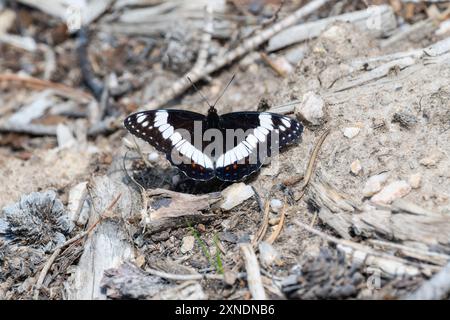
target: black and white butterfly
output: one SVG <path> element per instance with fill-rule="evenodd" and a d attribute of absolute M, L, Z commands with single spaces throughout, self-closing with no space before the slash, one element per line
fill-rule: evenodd
<path fill-rule="evenodd" d="M 303 127 L 298 121 L 282 115 L 268 112 L 236 112 L 219 115 L 211 104 L 207 115 L 181 110 L 158 110 L 138 112 L 129 116 L 125 119 L 124 124 L 130 133 L 148 142 L 158 150 L 166 154 L 167 159 L 191 179 L 200 180 L 209 180 L 215 177 L 224 181 L 239 181 L 260 169 L 265 160 L 281 148 L 298 140 L 302 133 Z M 186 137 L 186 132 L 193 135 L 196 130 L 201 137 L 200 142 L 195 144 L 195 138 Z M 223 136 L 222 142 L 214 134 L 211 139 L 205 138 L 209 130 Z M 240 130 L 245 133 L 239 137 L 230 136 L 229 132 Z M 217 148 L 210 148 L 215 142 Z"/>

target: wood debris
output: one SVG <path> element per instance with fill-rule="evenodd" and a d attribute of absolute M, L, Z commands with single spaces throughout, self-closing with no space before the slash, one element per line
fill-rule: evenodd
<path fill-rule="evenodd" d="M 445 299 L 449 297 L 450 213 L 450 148 L 450 63 L 449 5 L 444 1 L 382 0 L 375 3 L 352 1 L 235 1 L 123 0 L 49 1 L 0 1 L 0 242 L 0 299 L 155 299 L 159 300 L 330 299 Z M 130 138 L 123 129 L 123 119 L 134 111 L 161 108 L 181 109 L 206 114 L 205 100 L 214 101 L 230 78 L 235 79 L 216 107 L 219 114 L 240 111 L 274 112 L 297 118 L 305 126 L 300 143 L 286 148 L 258 173 L 235 183 L 213 180 L 205 182 L 188 179 L 159 152 L 143 140 Z"/>

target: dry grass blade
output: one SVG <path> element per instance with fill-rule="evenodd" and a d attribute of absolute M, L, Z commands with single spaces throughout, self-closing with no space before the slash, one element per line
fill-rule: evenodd
<path fill-rule="evenodd" d="M 320 150 L 323 143 L 330 132 L 328 128 L 320 137 L 313 151 L 309 161 L 308 164 L 306 172 L 303 179 L 304 181 L 303 185 L 299 194 L 298 194 L 293 198 L 297 201 L 298 201 L 302 198 L 309 183 L 313 174 L 316 161 Z"/>
<path fill-rule="evenodd" d="M 280 215 L 281 215 L 280 220 L 275 229 L 270 236 L 266 241 L 267 242 L 270 244 L 273 244 L 276 240 L 280 234 L 283 228 L 285 220 L 286 202 L 288 201 L 285 199 L 283 207 L 282 207 Z"/>
<path fill-rule="evenodd" d="M 261 224 L 261 226 L 254 238 L 252 242 L 253 247 L 257 246 L 259 242 L 261 242 L 265 235 L 269 224 L 269 223 L 270 201 L 266 200 L 264 208 L 264 215 L 263 220 Z"/>

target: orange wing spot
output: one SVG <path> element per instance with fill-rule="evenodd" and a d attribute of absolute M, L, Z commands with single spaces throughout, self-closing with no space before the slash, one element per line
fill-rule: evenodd
<path fill-rule="evenodd" d="M 237 164 L 235 164 L 237 163 L 233 164 L 233 169 L 236 170 L 237 168 Z"/>
<path fill-rule="evenodd" d="M 193 161 L 191 164 L 192 168 L 194 168 L 195 170 L 196 166 L 196 165 Z"/>
<path fill-rule="evenodd" d="M 230 166 L 226 166 L 228 167 L 225 167 L 225 171 L 229 171 L 230 170 Z"/>

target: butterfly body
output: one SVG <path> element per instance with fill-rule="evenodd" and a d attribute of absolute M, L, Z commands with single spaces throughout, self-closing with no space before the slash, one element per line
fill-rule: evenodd
<path fill-rule="evenodd" d="M 210 108 L 207 115 L 206 120 L 206 124 L 208 129 L 222 127 L 220 116 L 218 114 L 215 108 Z"/>
<path fill-rule="evenodd" d="M 268 158 L 281 148 L 298 140 L 303 130 L 303 126 L 295 120 L 282 115 L 265 112 L 236 112 L 219 115 L 214 107 L 210 107 L 206 116 L 198 113 L 181 110 L 159 110 L 139 112 L 131 115 L 125 119 L 124 124 L 130 133 L 148 142 L 158 150 L 166 154 L 166 158 L 191 179 L 200 180 L 209 180 L 215 177 L 224 181 L 238 181 L 243 179 L 258 170 Z"/>

